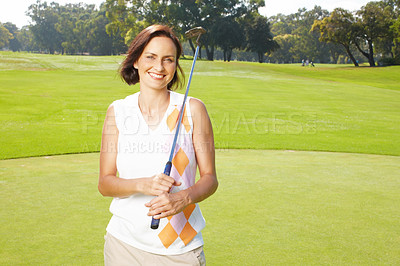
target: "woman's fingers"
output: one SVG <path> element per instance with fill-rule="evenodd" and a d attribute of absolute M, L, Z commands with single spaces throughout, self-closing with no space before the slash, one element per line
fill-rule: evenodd
<path fill-rule="evenodd" d="M 154 198 L 149 202 L 145 204 L 147 208 L 148 207 L 152 209 L 150 210 L 152 210 L 158 206 L 162 206 L 169 202 L 165 199 L 168 198 L 168 193 L 163 193 L 159 195 L 160 196 Z"/>
<path fill-rule="evenodd" d="M 144 205 L 149 208 L 148 216 L 152 216 L 156 219 L 164 218 L 182 211 L 187 204 L 179 191 L 178 193 L 163 193 L 157 197 L 153 199 L 148 203 Z"/>
<path fill-rule="evenodd" d="M 161 173 L 156 175 L 155 175 L 153 179 L 153 183 L 152 187 L 156 196 L 163 192 L 169 192 L 173 185 L 174 186 L 180 186 L 182 182 L 178 182 L 174 180 L 175 179 L 171 177 Z"/>
<path fill-rule="evenodd" d="M 156 177 L 159 181 L 161 184 L 171 186 L 176 184 L 177 183 L 178 183 L 175 179 L 170 176 L 168 176 L 162 173 L 161 173 L 157 175 L 156 176 Z"/>
<path fill-rule="evenodd" d="M 151 215 L 151 216 L 159 214 L 168 210 L 170 204 L 170 200 L 169 195 L 171 195 L 167 193 L 163 193 L 156 197 L 149 202 L 144 205 L 149 208 L 149 215 Z"/>

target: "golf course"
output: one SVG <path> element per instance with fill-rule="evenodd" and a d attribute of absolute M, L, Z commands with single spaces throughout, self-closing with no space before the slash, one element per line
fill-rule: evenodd
<path fill-rule="evenodd" d="M 400 66 L 380 67 L 317 64 L 313 67 L 303 67 L 299 64 L 265 64 L 234 61 L 230 62 L 197 60 L 189 95 L 200 99 L 205 103 L 213 125 L 216 149 L 216 163 L 219 188 L 215 194 L 199 204 L 208 225 L 202 232 L 205 243 L 204 248 L 208 265 L 400 265 Z M 0 160 L 1 216 L 0 265 L 102 265 L 105 228 L 111 216 L 108 209 L 112 199 L 103 197 L 97 189 L 101 133 L 106 110 L 113 101 L 137 92 L 139 87 L 125 85 L 116 72 L 124 56 L 74 56 L 0 52 Z M 180 60 L 187 77 L 193 60 L 189 57 Z"/>

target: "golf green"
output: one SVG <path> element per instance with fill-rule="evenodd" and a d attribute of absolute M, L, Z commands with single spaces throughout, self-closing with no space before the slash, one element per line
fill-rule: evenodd
<path fill-rule="evenodd" d="M 216 150 L 217 171 L 220 185 L 216 194 L 200 204 L 207 223 L 203 233 L 208 265 L 242 265 L 295 264 L 299 265 L 332 264 L 383 264 L 394 265 L 400 263 L 400 234 L 398 228 L 400 213 L 400 157 L 391 156 L 342 153 L 251 150 Z M 98 166 L 98 153 L 0 160 L 1 214 L 1 237 L 0 265 L 30 264 L 35 265 L 101 265 L 103 261 L 102 254 L 105 228 L 110 217 L 108 210 L 111 199 L 102 197 L 97 190 Z"/>

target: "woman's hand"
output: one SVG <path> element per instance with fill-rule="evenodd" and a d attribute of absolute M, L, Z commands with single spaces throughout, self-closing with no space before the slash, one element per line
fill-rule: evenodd
<path fill-rule="evenodd" d="M 158 196 L 164 193 L 168 193 L 172 187 L 173 186 L 180 186 L 182 182 L 177 182 L 173 178 L 162 173 L 161 173 L 148 178 L 144 178 L 142 183 L 142 187 L 141 189 L 143 194 L 155 196 Z"/>
<path fill-rule="evenodd" d="M 148 216 L 153 216 L 154 219 L 159 219 L 174 215 L 184 210 L 185 207 L 190 204 L 188 195 L 185 190 L 174 193 L 168 193 L 164 192 L 157 197 L 152 200 L 144 205 L 149 208 Z"/>

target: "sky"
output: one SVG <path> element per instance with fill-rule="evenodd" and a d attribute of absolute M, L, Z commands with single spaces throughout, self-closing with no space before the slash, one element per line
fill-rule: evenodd
<path fill-rule="evenodd" d="M 340 7 L 351 11 L 359 9 L 372 0 L 265 0 L 265 7 L 259 10 L 261 14 L 269 17 L 281 13 L 286 15 L 294 13 L 300 8 L 304 7 L 308 10 L 310 10 L 316 5 L 320 6 L 324 9 L 331 11 L 336 7 Z M 4 23 L 7 22 L 12 22 L 19 28 L 30 23 L 29 17 L 26 16 L 25 13 L 30 5 L 36 3 L 36 0 L 0 0 L 0 22 Z M 97 7 L 106 0 L 48 0 L 47 2 L 49 3 L 54 1 L 62 5 L 69 3 L 76 3 L 83 2 L 89 4 L 95 4 Z"/>

